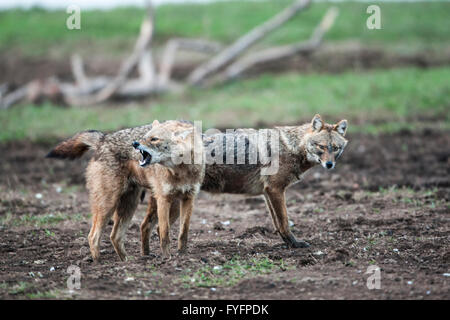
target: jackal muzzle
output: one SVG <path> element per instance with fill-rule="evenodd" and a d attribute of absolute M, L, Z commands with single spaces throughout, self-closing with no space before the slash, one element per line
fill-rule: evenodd
<path fill-rule="evenodd" d="M 143 158 L 143 159 L 139 161 L 139 165 L 142 167 L 144 167 L 148 165 L 151 161 L 152 157 L 149 150 L 146 146 L 140 144 L 139 142 L 135 141 L 132 144 L 133 147 L 140 152 Z"/>

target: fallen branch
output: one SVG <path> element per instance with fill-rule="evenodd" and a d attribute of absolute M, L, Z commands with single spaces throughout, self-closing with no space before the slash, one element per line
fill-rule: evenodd
<path fill-rule="evenodd" d="M 11 106 L 23 100 L 27 95 L 28 89 L 28 85 L 25 85 L 4 96 L 0 101 L 0 108 L 3 109 L 7 109 Z"/>
<path fill-rule="evenodd" d="M 158 83 L 159 87 L 164 88 L 170 80 L 175 59 L 176 53 L 180 50 L 184 50 L 200 52 L 209 54 L 213 53 L 217 53 L 221 50 L 222 46 L 220 43 L 208 41 L 200 39 L 185 39 L 179 38 L 170 40 L 169 40 L 164 51 L 163 57 L 160 66 L 159 74 L 158 79 Z"/>
<path fill-rule="evenodd" d="M 0 86 L 0 108 L 6 109 L 12 105 L 24 100 L 35 103 L 44 99 L 59 103 L 64 102 L 69 105 L 86 105 L 97 104 L 113 98 L 142 98 L 165 92 L 177 92 L 196 85 L 205 85 L 220 84 L 235 79 L 254 66 L 283 59 L 294 55 L 308 53 L 316 49 L 321 45 L 324 35 L 332 26 L 338 13 L 336 8 L 329 9 L 322 20 L 308 40 L 290 45 L 276 47 L 249 54 L 241 58 L 239 57 L 255 43 L 281 26 L 310 4 L 311 0 L 295 0 L 292 4 L 279 13 L 238 39 L 234 43 L 222 50 L 222 45 L 218 43 L 199 39 L 193 39 L 175 38 L 167 42 L 159 67 L 155 68 L 152 56 L 151 43 L 154 30 L 153 12 L 150 4 L 148 14 L 141 25 L 140 33 L 130 56 L 123 61 L 115 77 L 100 76 L 90 77 L 86 75 L 82 58 L 78 55 L 72 55 L 71 60 L 71 65 L 74 82 L 62 82 L 54 77 L 43 80 L 35 80 L 9 93 L 7 86 Z M 171 79 L 177 55 L 180 50 L 195 51 L 215 56 L 196 67 L 189 75 L 185 83 L 175 83 Z M 130 74 L 136 67 L 139 77 L 130 79 Z"/>
<path fill-rule="evenodd" d="M 271 48 L 250 54 L 230 65 L 227 69 L 212 80 L 208 82 L 208 85 L 215 85 L 219 83 L 230 81 L 237 78 L 239 76 L 245 71 L 258 64 L 267 63 L 276 60 L 284 59 L 293 55 L 310 53 L 315 50 L 321 45 L 324 35 L 332 26 L 338 14 L 338 10 L 336 7 L 332 7 L 327 11 L 319 25 L 317 26 L 312 35 L 307 41 L 296 44 Z"/>
<path fill-rule="evenodd" d="M 210 60 L 193 70 L 188 77 L 188 83 L 191 85 L 200 85 L 204 79 L 210 75 L 216 72 L 221 68 L 230 62 L 256 42 L 272 31 L 278 28 L 289 20 L 299 12 L 310 4 L 311 0 L 297 0 L 290 6 L 286 8 L 271 19 L 256 27 L 236 41 L 231 45 Z"/>
<path fill-rule="evenodd" d="M 122 64 L 116 77 L 93 96 L 66 96 L 65 98 L 66 102 L 72 105 L 77 105 L 96 104 L 104 101 L 112 97 L 117 90 L 123 85 L 129 75 L 140 60 L 145 51 L 149 49 L 154 29 L 153 20 L 153 11 L 151 6 L 149 6 L 148 15 L 141 25 L 140 34 L 136 42 L 135 47 L 133 52 Z"/>
<path fill-rule="evenodd" d="M 80 55 L 74 53 L 71 57 L 71 68 L 76 84 L 81 87 L 86 87 L 88 84 L 88 79 L 85 73 L 83 61 Z"/>

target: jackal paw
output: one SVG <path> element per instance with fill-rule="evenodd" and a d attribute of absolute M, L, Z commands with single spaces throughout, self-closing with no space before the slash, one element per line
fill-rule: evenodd
<path fill-rule="evenodd" d="M 305 241 L 300 241 L 302 240 L 298 241 L 297 240 L 290 243 L 291 248 L 292 247 L 295 248 L 306 248 L 310 247 L 310 244 L 309 243 Z"/>

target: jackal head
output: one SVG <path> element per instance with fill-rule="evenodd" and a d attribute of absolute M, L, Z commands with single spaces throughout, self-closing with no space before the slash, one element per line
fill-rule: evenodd
<path fill-rule="evenodd" d="M 305 147 L 308 161 L 321 164 L 326 169 L 330 170 L 334 168 L 337 160 L 341 156 L 348 141 L 344 138 L 347 128 L 347 120 L 342 120 L 333 125 L 324 123 L 320 115 L 316 114 L 312 120 L 310 130 L 305 136 Z"/>
<path fill-rule="evenodd" d="M 189 158 L 193 151 L 193 139 L 194 129 L 191 123 L 175 121 L 168 121 L 161 123 L 155 120 L 150 131 L 146 133 L 142 140 L 133 142 L 132 146 L 142 154 L 142 160 L 138 161 L 141 167 L 145 167 L 148 165 L 158 163 L 168 167 L 172 167 L 186 161 L 186 154 Z"/>

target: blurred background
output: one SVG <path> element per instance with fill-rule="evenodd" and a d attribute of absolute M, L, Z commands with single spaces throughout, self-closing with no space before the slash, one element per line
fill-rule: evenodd
<path fill-rule="evenodd" d="M 331 1 L 313 1 L 310 5 L 241 53 L 239 58 L 274 47 L 286 46 L 307 41 L 329 8 L 336 7 L 339 11 L 334 23 L 324 35 L 320 46 L 306 53 L 302 52 L 268 62 L 256 64 L 231 81 L 203 87 L 189 86 L 136 98 L 128 96 L 108 99 L 99 103 L 68 103 L 37 94 L 30 94 L 0 112 L 0 142 L 22 139 L 41 140 L 50 137 L 64 137 L 85 129 L 113 130 L 147 123 L 155 119 L 177 119 L 202 120 L 205 127 L 234 127 L 300 123 L 320 112 L 329 122 L 343 118 L 350 119 L 350 132 L 357 131 L 372 133 L 427 126 L 448 128 L 450 97 L 449 92 L 450 32 L 450 3 L 446 1 L 405 2 L 401 1 Z M 58 83 L 76 83 L 70 58 L 75 54 L 82 59 L 86 77 L 115 77 L 124 61 L 131 55 L 143 20 L 146 16 L 146 1 L 86 1 L 17 1 L 2 1 L 0 5 L 0 82 L 3 97 L 36 80 L 57 79 Z M 195 68 L 208 61 L 225 48 L 293 3 L 294 1 L 160 1 L 153 1 L 153 38 L 150 46 L 154 68 L 158 73 L 170 39 L 197 39 L 220 47 L 211 51 L 177 50 L 170 78 L 174 83 L 183 84 Z M 366 10 L 369 4 L 378 4 L 381 15 L 381 29 L 368 30 L 366 23 L 370 15 Z M 65 24 L 71 14 L 65 10 L 71 4 L 78 4 L 80 9 L 80 29 L 69 30 Z"/>

